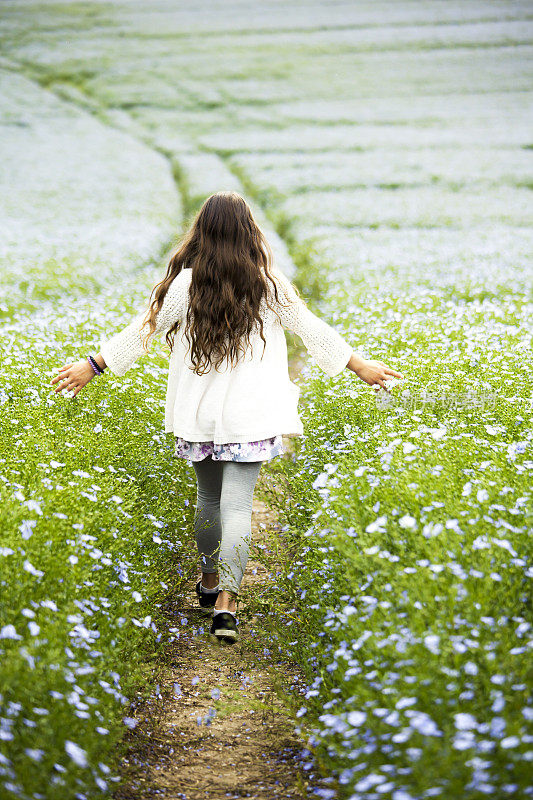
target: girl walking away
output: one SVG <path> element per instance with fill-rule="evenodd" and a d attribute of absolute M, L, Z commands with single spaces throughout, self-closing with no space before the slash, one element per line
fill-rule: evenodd
<path fill-rule="evenodd" d="M 99 354 L 62 366 L 51 383 L 76 395 L 91 379 L 108 368 L 117 376 L 122 376 L 145 351 L 154 336 L 165 332 L 170 356 L 165 412 L 165 431 L 174 435 L 176 456 L 192 462 L 198 484 L 194 527 L 202 574 L 195 586 L 201 611 L 213 616 L 210 633 L 214 641 L 232 643 L 238 638 L 236 602 L 249 554 L 253 494 L 262 463 L 284 452 L 282 435 L 303 436 L 303 425 L 298 413 L 299 387 L 289 380 L 285 328 L 299 335 L 310 355 L 328 376 L 335 376 L 346 367 L 378 391 L 390 377 L 404 377 L 380 361 L 364 360 L 334 329 L 310 311 L 294 286 L 273 263 L 272 251 L 244 199 L 236 192 L 218 192 L 206 200 L 170 260 L 164 279 L 153 288 L 148 308 L 119 333 L 101 342 Z"/>

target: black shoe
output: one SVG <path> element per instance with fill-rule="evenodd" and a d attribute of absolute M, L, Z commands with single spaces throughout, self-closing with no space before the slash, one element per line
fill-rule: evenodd
<path fill-rule="evenodd" d="M 229 612 L 222 612 L 214 615 L 210 630 L 210 636 L 213 641 L 218 641 L 219 643 L 232 644 L 238 640 L 238 630 L 235 617 Z"/>
<path fill-rule="evenodd" d="M 204 614 L 208 615 L 212 614 L 219 592 L 215 592 L 207 593 L 202 591 L 201 582 L 201 578 L 196 584 L 196 593 L 198 598 L 200 609 Z"/>

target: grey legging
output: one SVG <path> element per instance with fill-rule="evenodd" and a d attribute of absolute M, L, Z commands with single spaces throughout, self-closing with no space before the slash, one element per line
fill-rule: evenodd
<path fill-rule="evenodd" d="M 251 534 L 252 503 L 255 485 L 259 475 L 262 461 L 250 462 L 216 461 L 209 456 L 201 461 L 192 462 L 197 477 L 197 504 L 194 521 L 196 542 L 201 560 L 201 572 L 210 573 L 219 572 L 219 588 L 238 593 L 248 559 Z"/>

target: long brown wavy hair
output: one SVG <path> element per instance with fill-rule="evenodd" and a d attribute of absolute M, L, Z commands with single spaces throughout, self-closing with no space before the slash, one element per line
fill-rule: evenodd
<path fill-rule="evenodd" d="M 270 272 L 274 260 L 271 248 L 257 224 L 247 203 L 238 193 L 221 191 L 211 195 L 203 204 L 190 227 L 171 256 L 164 279 L 153 288 L 150 298 L 151 302 L 142 328 L 148 324 L 149 329 L 144 341 L 145 350 L 150 336 L 156 328 L 156 318 L 171 283 L 186 266 L 192 268 L 185 332 L 194 371 L 200 375 L 208 371 L 214 361 L 216 371 L 224 359 L 229 359 L 232 367 L 238 360 L 240 353 L 244 355 L 253 330 L 258 326 L 264 349 L 266 342 L 263 333 L 263 321 L 259 313 L 260 305 L 263 298 L 269 308 L 275 310 L 269 301 L 267 278 L 272 282 L 276 302 L 280 302 L 276 283 Z M 172 352 L 174 336 L 180 326 L 179 320 L 166 332 L 166 342 Z"/>

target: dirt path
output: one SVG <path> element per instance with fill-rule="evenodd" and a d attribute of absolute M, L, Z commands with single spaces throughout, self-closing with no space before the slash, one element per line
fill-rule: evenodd
<path fill-rule="evenodd" d="M 302 744 L 295 735 L 274 691 L 263 653 L 263 645 L 254 634 L 254 620 L 242 604 L 238 611 L 240 639 L 234 646 L 221 646 L 210 641 L 208 634 L 211 618 L 204 618 L 198 610 L 193 580 L 179 606 L 169 610 L 174 626 L 186 618 L 188 623 L 168 654 L 168 661 L 161 669 L 160 689 L 161 697 L 157 703 L 138 708 L 136 716 L 140 723 L 129 735 L 132 742 L 122 769 L 128 783 L 113 795 L 117 800 L 154 798 L 189 800 L 232 798 L 303 798 L 307 797 L 305 775 L 296 760 Z M 252 524 L 254 542 L 263 543 L 266 530 L 280 529 L 275 517 L 265 504 L 254 497 Z M 253 544 L 242 586 L 244 593 L 255 584 L 267 585 L 272 575 L 253 559 Z M 260 474 L 256 494 L 266 475 Z M 290 683 L 290 676 L 284 675 L 285 684 Z"/>

